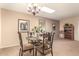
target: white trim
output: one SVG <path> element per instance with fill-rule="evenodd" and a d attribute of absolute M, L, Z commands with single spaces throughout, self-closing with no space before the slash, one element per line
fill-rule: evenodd
<path fill-rule="evenodd" d="M 19 46 L 19 44 L 13 44 L 15 45 L 4 46 L 0 47 L 0 49 L 5 48 L 17 46 Z"/>

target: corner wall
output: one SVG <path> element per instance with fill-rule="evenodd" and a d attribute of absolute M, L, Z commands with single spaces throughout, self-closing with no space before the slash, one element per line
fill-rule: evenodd
<path fill-rule="evenodd" d="M 0 49 L 1 47 L 1 7 L 0 9 Z"/>

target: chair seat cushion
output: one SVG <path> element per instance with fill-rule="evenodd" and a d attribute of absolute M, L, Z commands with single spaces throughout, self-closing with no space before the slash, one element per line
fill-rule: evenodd
<path fill-rule="evenodd" d="M 51 49 L 48 49 L 44 50 L 44 54 L 43 51 L 43 49 L 38 49 L 37 47 L 37 51 L 40 52 L 40 53 L 45 55 L 51 52 Z"/>
<path fill-rule="evenodd" d="M 24 44 L 23 46 L 23 50 L 29 50 L 33 49 L 33 45 L 31 44 Z"/>
<path fill-rule="evenodd" d="M 51 46 L 45 43 L 44 46 L 44 48 L 45 50 L 51 48 Z M 39 46 L 37 47 L 43 49 L 43 45 L 41 45 Z"/>
<path fill-rule="evenodd" d="M 51 51 L 51 47 L 48 46 L 48 44 L 44 44 L 44 48 L 43 46 L 43 45 L 37 47 L 38 52 L 42 53 L 41 54 L 46 54 L 50 52 Z M 44 53 L 43 52 L 43 47 L 44 49 Z"/>

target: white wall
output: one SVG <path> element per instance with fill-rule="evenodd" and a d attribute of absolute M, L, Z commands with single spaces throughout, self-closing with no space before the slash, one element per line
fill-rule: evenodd
<path fill-rule="evenodd" d="M 73 24 L 74 26 L 74 40 L 75 40 L 79 41 L 79 34 L 78 36 L 79 30 L 78 32 L 79 22 L 78 24 L 79 20 L 79 16 L 75 16 L 77 17 L 73 17 L 65 19 L 60 20 L 60 30 L 62 30 L 63 32 L 64 28 L 64 24 L 69 23 L 69 24 Z"/>
<path fill-rule="evenodd" d="M 51 21 L 47 20 L 46 23 L 46 31 L 51 32 L 52 30 L 52 24 L 56 25 L 56 30 L 55 33 L 56 31 L 54 39 L 59 39 L 59 21 Z"/>
<path fill-rule="evenodd" d="M 0 10 L 0 49 L 1 47 L 1 8 Z"/>
<path fill-rule="evenodd" d="M 2 34 L 2 39 L 1 40 L 2 46 L 1 44 L 2 48 L 7 47 L 19 45 L 19 41 L 17 31 L 18 33 L 18 19 L 23 19 L 31 21 L 30 22 L 30 31 L 34 26 L 38 26 L 39 22 L 38 24 L 39 18 L 39 17 L 29 15 L 25 13 L 26 14 L 17 12 L 4 9 L 1 9 L 1 15 L 2 17 L 1 18 L 2 22 L 1 20 L 2 25 L 0 26 L 2 26 L 1 30 L 2 28 L 1 36 Z M 56 23 L 56 21 L 52 21 L 48 19 L 44 18 L 41 18 L 46 20 L 46 29 L 47 31 L 51 31 L 51 25 L 52 23 Z M 58 25 L 58 22 L 57 23 Z M 57 37 L 56 36 L 56 38 L 57 38 Z"/>
<path fill-rule="evenodd" d="M 78 40 L 79 38 L 79 20 L 78 22 Z"/>

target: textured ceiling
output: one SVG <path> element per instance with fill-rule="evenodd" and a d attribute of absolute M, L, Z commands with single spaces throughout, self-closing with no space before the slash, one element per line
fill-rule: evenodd
<path fill-rule="evenodd" d="M 40 16 L 53 19 L 57 20 L 61 20 L 61 19 L 69 17 L 78 16 L 79 14 L 79 3 L 38 3 L 38 5 L 42 7 L 45 6 L 55 10 L 55 12 L 51 14 L 44 12 L 40 11 L 40 13 L 36 16 Z M 16 11 L 26 13 L 28 13 L 26 9 L 27 9 L 27 3 L 5 3 L 1 4 L 0 2 L 0 7 L 3 8 Z"/>

